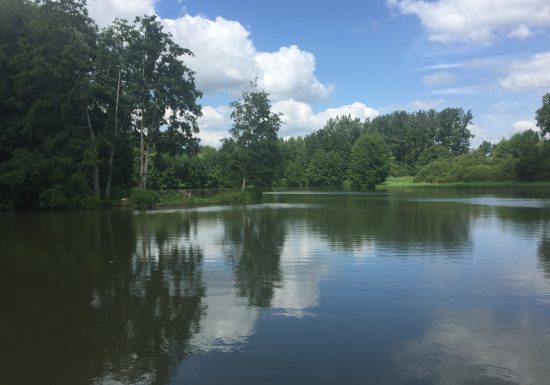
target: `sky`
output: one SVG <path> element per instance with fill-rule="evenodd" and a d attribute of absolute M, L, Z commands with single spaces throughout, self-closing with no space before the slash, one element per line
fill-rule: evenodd
<path fill-rule="evenodd" d="M 284 124 L 279 133 L 283 137 L 305 135 L 322 127 L 329 118 L 346 114 L 365 119 L 397 110 L 415 111 L 419 109 L 459 107 L 473 112 L 473 147 L 485 140 L 494 142 L 535 126 L 535 111 L 542 105 L 542 96 L 550 90 L 550 0 L 304 0 L 88 0 L 89 12 L 101 28 L 117 17 L 131 20 L 138 15 L 156 13 L 177 43 L 193 52 L 195 57 L 184 57 L 185 63 L 196 72 L 196 85 L 202 93 L 203 116 L 199 119 L 201 143 L 216 146 L 231 125 L 229 102 L 238 98 L 254 79 L 271 97 L 273 111 L 282 113 Z"/>

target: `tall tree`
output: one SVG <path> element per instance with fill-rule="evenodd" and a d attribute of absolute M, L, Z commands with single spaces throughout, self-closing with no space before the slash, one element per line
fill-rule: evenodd
<path fill-rule="evenodd" d="M 120 144 L 121 138 L 124 134 L 128 135 L 131 127 L 133 110 L 136 102 L 132 90 L 135 86 L 135 64 L 138 58 L 135 48 L 138 42 L 139 35 L 135 27 L 130 25 L 124 20 L 117 19 L 110 25 L 101 31 L 98 37 L 97 52 L 97 58 L 95 62 L 94 81 L 95 104 L 91 107 L 100 120 L 103 130 L 103 139 L 108 148 L 107 155 L 104 194 L 105 200 L 109 200 L 111 195 L 114 162 L 117 148 Z"/>
<path fill-rule="evenodd" d="M 0 180 L 1 199 L 8 206 L 35 206 L 52 207 L 80 205 L 80 201 L 97 191 L 96 175 L 97 159 L 82 108 L 87 104 L 96 32 L 95 25 L 88 16 L 84 0 L 61 0 L 59 1 L 23 2 L 16 6 L 11 2 L 0 2 L 0 14 L 11 15 L 14 19 L 2 28 L 2 34 L 10 43 L 2 44 L 3 55 L 0 60 L 2 68 L 2 91 L 6 97 L 2 107 L 3 132 L 0 138 L 1 159 Z M 20 11 L 27 14 L 17 16 Z"/>
<path fill-rule="evenodd" d="M 138 57 L 136 66 L 134 91 L 137 100 L 136 117 L 137 130 L 140 138 L 139 157 L 139 170 L 138 174 L 139 186 L 144 190 L 147 186 L 147 178 L 150 168 L 150 162 L 158 140 L 162 136 L 168 136 L 172 142 L 178 144 L 180 150 L 193 154 L 198 148 L 198 139 L 192 135 L 199 132 L 197 120 L 201 113 L 201 108 L 196 99 L 203 95 L 195 88 L 194 72 L 183 63 L 180 58 L 185 55 L 192 55 L 191 51 L 181 47 L 174 42 L 169 34 L 165 33 L 160 22 L 155 15 L 135 19 L 139 26 L 139 38 L 134 48 Z M 161 132 L 161 127 L 166 127 L 165 131 Z"/>
<path fill-rule="evenodd" d="M 472 122 L 473 116 L 471 111 L 464 112 L 463 108 L 446 108 L 439 112 L 437 116 L 438 122 L 438 128 L 436 136 L 437 142 L 441 144 L 452 152 L 453 155 L 459 155 L 468 152 L 471 138 L 473 137 L 468 127 Z"/>
<path fill-rule="evenodd" d="M 241 178 L 241 189 L 245 190 L 248 180 L 259 184 L 266 185 L 272 184 L 275 178 L 275 173 L 282 159 L 278 141 L 278 132 L 282 123 L 280 115 L 271 111 L 271 104 L 268 93 L 258 89 L 256 82 L 251 82 L 250 89 L 242 93 L 242 98 L 230 104 L 232 109 L 231 116 L 233 124 L 229 131 L 231 137 L 223 140 L 222 150 L 228 154 L 234 167 L 238 170 Z"/>

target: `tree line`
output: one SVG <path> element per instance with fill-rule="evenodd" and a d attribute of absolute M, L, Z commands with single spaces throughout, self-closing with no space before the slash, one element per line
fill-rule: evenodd
<path fill-rule="evenodd" d="M 219 148 L 201 146 L 198 136 L 201 107 L 198 100 L 202 95 L 195 85 L 195 73 L 184 63 L 192 52 L 174 42 L 155 15 L 138 17 L 132 22 L 118 19 L 101 30 L 88 15 L 85 0 L 3 0 L 0 7 L 0 208 L 37 208 L 94 207 L 137 191 L 192 188 L 246 188 L 250 186 L 350 186 L 371 188 L 392 176 L 415 175 L 417 181 L 442 182 L 499 180 L 550 180 L 549 145 L 545 135 L 550 133 L 550 95 L 546 95 L 536 117 L 540 132 L 525 131 L 495 145 L 485 142 L 477 149 L 470 149 L 472 113 L 459 108 L 412 112 L 398 111 L 364 121 L 347 115 L 329 119 L 322 128 L 304 137 L 280 138 L 278 132 L 285 119 L 272 111 L 269 95 L 254 82 L 230 105 L 233 124 Z"/>

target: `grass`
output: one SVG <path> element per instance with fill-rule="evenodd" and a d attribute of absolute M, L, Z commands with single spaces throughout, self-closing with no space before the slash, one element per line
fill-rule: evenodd
<path fill-rule="evenodd" d="M 405 189 L 428 188 L 448 188 L 459 187 L 470 188 L 493 187 L 503 187 L 524 188 L 533 189 L 550 188 L 550 182 L 546 181 L 530 182 L 506 181 L 465 182 L 441 183 L 414 182 L 414 176 L 403 176 L 401 177 L 389 177 L 386 182 L 376 187 L 379 190 Z"/>
<path fill-rule="evenodd" d="M 201 196 L 196 196 L 184 190 L 168 190 L 166 191 L 157 191 L 159 198 L 158 202 L 154 206 L 155 208 L 180 207 L 189 207 L 215 205 L 230 204 L 243 204 L 256 202 L 260 199 L 260 195 L 257 193 L 252 191 L 230 190 L 222 190 Z"/>

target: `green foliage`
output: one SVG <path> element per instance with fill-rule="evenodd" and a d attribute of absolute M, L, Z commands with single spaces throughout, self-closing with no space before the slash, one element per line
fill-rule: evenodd
<path fill-rule="evenodd" d="M 398 163 L 394 161 L 393 160 L 390 164 L 390 168 L 389 175 L 393 177 L 403 177 L 412 175 L 416 173 L 416 170 L 412 167 L 406 164 Z"/>
<path fill-rule="evenodd" d="M 159 196 L 157 192 L 149 190 L 145 190 L 137 188 L 133 189 L 130 198 L 130 202 L 136 207 L 140 209 L 149 209 L 153 208 L 156 203 L 159 202 Z"/>
<path fill-rule="evenodd" d="M 321 149 L 316 152 L 311 159 L 307 171 L 308 184 L 312 186 L 341 186 L 345 176 L 346 165 L 337 152 L 333 151 L 327 152 Z"/>
<path fill-rule="evenodd" d="M 359 137 L 364 129 L 364 124 L 357 118 L 353 118 L 349 115 L 329 119 L 326 123 L 323 128 L 307 136 L 305 140 L 305 149 L 308 155 L 313 156 L 319 149 L 328 152 L 333 151 L 338 154 L 344 163 L 348 164 L 350 159 L 352 146 Z"/>
<path fill-rule="evenodd" d="M 497 159 L 506 159 L 513 163 L 513 169 L 518 180 L 523 181 L 531 181 L 537 179 L 542 168 L 542 144 L 538 135 L 533 130 L 529 130 L 514 135 L 508 140 L 503 140 L 494 147 L 493 152 L 493 157 Z"/>
<path fill-rule="evenodd" d="M 543 104 L 536 112 L 536 117 L 537 125 L 541 131 L 541 134 L 544 136 L 550 133 L 550 93 L 546 93 L 542 99 Z"/>
<path fill-rule="evenodd" d="M 277 178 L 278 165 L 282 162 L 277 133 L 282 123 L 280 115 L 272 112 L 269 96 L 265 91 L 258 90 L 256 83 L 252 81 L 250 90 L 244 91 L 240 100 L 235 101 L 230 104 L 232 109 L 231 116 L 233 124 L 229 131 L 231 138 L 224 139 L 221 151 L 229 162 L 229 167 L 238 172 L 241 180 L 241 187 L 244 191 L 248 182 L 260 186 L 271 186 Z"/>
<path fill-rule="evenodd" d="M 367 124 L 370 129 L 381 133 L 384 137 L 396 162 L 402 164 L 407 164 L 414 167 L 422 166 L 442 156 L 444 152 L 455 156 L 468 152 L 470 140 L 473 136 L 468 128 L 472 121 L 472 115 L 470 111 L 466 112 L 459 108 L 447 108 L 438 112 L 433 110 L 410 113 L 403 111 L 397 111 L 391 114 L 378 116 Z"/>
<path fill-rule="evenodd" d="M 349 170 L 349 177 L 352 184 L 357 187 L 374 188 L 376 184 L 383 183 L 389 174 L 390 168 L 391 154 L 385 143 L 383 136 L 376 132 L 372 131 L 365 131 L 353 146 Z"/>
<path fill-rule="evenodd" d="M 139 18 L 132 24 L 118 20 L 98 33 L 97 27 L 88 16 L 85 0 L 46 0 L 34 2 L 8 0 L 0 2 L 0 125 L 0 207 L 27 207 L 55 208 L 96 207 L 101 198 L 110 199 L 111 187 L 119 192 L 130 189 L 134 150 L 142 155 L 139 159 L 149 161 L 134 173 L 142 178 L 152 169 L 154 186 L 160 188 L 178 187 L 189 179 L 189 156 L 196 152 L 198 139 L 193 136 L 198 130 L 196 120 L 200 114 L 200 107 L 195 101 L 201 94 L 195 89 L 194 74 L 180 59 L 191 52 L 175 44 L 155 16 Z"/>
<path fill-rule="evenodd" d="M 506 181 L 515 179 L 511 161 L 504 159 L 498 159 L 490 160 L 478 151 L 471 153 L 453 157 L 438 159 L 421 168 L 415 178 L 415 182 L 442 183 L 467 182 L 496 181 Z"/>
<path fill-rule="evenodd" d="M 436 144 L 424 150 L 420 155 L 417 161 L 416 166 L 421 167 L 430 163 L 436 160 L 441 159 L 449 158 L 453 155 L 449 150 L 440 144 Z"/>

